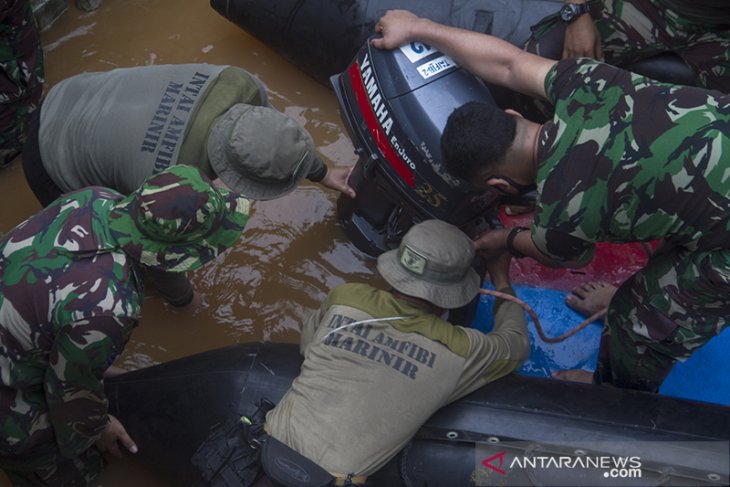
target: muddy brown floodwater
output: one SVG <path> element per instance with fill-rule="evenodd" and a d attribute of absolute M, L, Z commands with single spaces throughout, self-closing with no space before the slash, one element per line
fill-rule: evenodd
<path fill-rule="evenodd" d="M 192 281 L 203 296 L 203 307 L 191 316 L 174 312 L 152 291 L 146 296 L 139 325 L 116 364 L 132 370 L 230 344 L 253 341 L 297 342 L 301 323 L 333 287 L 347 281 L 373 281 L 375 263 L 354 247 L 336 222 L 336 193 L 306 181 L 298 190 L 280 200 L 254 203 L 250 221 L 239 243 L 214 262 L 192 273 Z M 303 124 L 313 136 L 321 154 L 329 165 L 350 165 L 356 161 L 353 148 L 341 124 L 335 94 L 283 60 L 280 56 L 216 13 L 205 0 L 102 0 L 99 10 L 89 13 L 80 12 L 70 0 L 69 10 L 42 34 L 46 66 L 46 91 L 60 80 L 78 73 L 138 65 L 199 62 L 236 65 L 255 73 L 267 85 L 272 104 Z M 0 232 L 5 232 L 40 209 L 24 179 L 19 159 L 0 173 Z M 165 482 L 130 460 L 114 461 L 94 484 L 106 487 L 165 486 Z M 7 479 L 0 477 L 0 485 L 7 485 Z"/>

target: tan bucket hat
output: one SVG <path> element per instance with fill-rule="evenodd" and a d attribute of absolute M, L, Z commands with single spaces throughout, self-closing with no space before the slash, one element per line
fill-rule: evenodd
<path fill-rule="evenodd" d="M 248 198 L 256 200 L 265 200 L 274 199 L 293 191 L 317 164 L 323 164 L 316 154 L 313 140 L 306 130 L 289 117 L 273 108 L 243 104 L 236 104 L 221 116 L 214 124 L 208 139 L 208 156 L 212 167 L 219 178 L 232 190 Z"/>
<path fill-rule="evenodd" d="M 473 242 L 458 228 L 440 220 L 428 220 L 412 226 L 401 241 L 399 248 L 381 254 L 378 259 L 377 266 L 379 272 L 387 282 L 400 292 L 407 295 L 424 299 L 444 309 L 452 309 L 466 305 L 475 297 L 480 287 L 480 278 L 472 267 L 475 255 Z"/>

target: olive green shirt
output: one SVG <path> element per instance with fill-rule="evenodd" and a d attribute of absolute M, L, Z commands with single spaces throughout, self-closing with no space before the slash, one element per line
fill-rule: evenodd
<path fill-rule="evenodd" d="M 300 349 L 304 356 L 301 372 L 279 404 L 266 416 L 269 433 L 335 475 L 371 475 L 395 455 L 434 412 L 443 406 L 517 369 L 529 354 L 529 344 L 524 314 L 517 304 L 504 302 L 495 307 L 495 330 L 487 334 L 474 329 L 455 326 L 422 308 L 397 298 L 392 294 L 364 284 L 345 284 L 332 291 L 324 304 L 303 326 Z"/>

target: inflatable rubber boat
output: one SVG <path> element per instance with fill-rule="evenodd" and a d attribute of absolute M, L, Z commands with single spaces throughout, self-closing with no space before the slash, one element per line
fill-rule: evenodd
<path fill-rule="evenodd" d="M 562 0 L 210 0 L 211 6 L 220 14 L 266 44 L 309 75 L 326 84 L 331 76 L 344 70 L 367 38 L 372 35 L 375 23 L 388 9 L 405 9 L 444 24 L 497 36 L 519 46 L 523 45 L 530 35 L 530 27 L 548 15 L 557 12 L 563 4 Z M 635 70 L 649 74 L 661 73 L 677 82 L 692 79 L 686 66 L 680 61 L 663 56 L 642 63 Z"/>
<path fill-rule="evenodd" d="M 545 16 L 558 10 L 562 4 L 561 0 L 337 0 L 211 0 L 211 6 L 222 15 L 270 47 L 314 78 L 327 83 L 330 76 L 344 70 L 363 43 L 373 32 L 374 25 L 388 9 L 405 9 L 439 22 L 471 30 L 492 34 L 516 44 L 523 42 L 529 37 L 529 27 Z"/>
<path fill-rule="evenodd" d="M 530 377 L 513 374 L 478 390 L 433 414 L 403 451 L 371 479 L 372 485 L 447 486 L 491 485 L 698 485 L 727 486 L 729 470 L 730 408 L 676 399 L 654 394 Z M 277 403 L 298 373 L 301 361 L 296 344 L 250 343 L 215 350 L 128 373 L 106 381 L 105 387 L 110 407 L 109 412 L 119 418 L 139 446 L 138 458 L 178 486 L 198 484 L 200 478 L 210 474 L 203 463 L 192 459 L 226 453 L 205 451 L 216 428 L 251 412 L 262 398 Z"/>

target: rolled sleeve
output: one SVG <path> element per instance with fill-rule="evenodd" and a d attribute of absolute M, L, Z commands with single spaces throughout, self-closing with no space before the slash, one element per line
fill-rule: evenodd
<path fill-rule="evenodd" d="M 316 161 L 314 165 L 307 176 L 307 179 L 313 182 L 321 182 L 325 177 L 328 171 L 326 164 L 320 159 L 316 157 Z"/>
<path fill-rule="evenodd" d="M 137 320 L 112 316 L 100 316 L 67 325 L 58 333 L 53 347 L 50 352 L 49 363 L 45 378 L 45 390 L 50 420 L 53 427 L 58 448 L 62 455 L 69 458 L 75 457 L 92 446 L 98 439 L 106 426 L 108 419 L 107 413 L 108 405 L 103 389 L 102 377 L 108 367 L 123 349 Z"/>
<path fill-rule="evenodd" d="M 591 262 L 595 254 L 595 244 L 581 239 L 566 233 L 554 230 L 533 226 L 531 233 L 532 240 L 536 248 L 543 254 L 554 262 L 559 267 L 571 263 L 575 266 L 584 266 Z"/>

